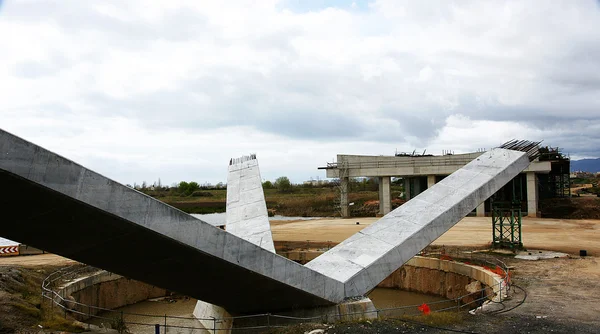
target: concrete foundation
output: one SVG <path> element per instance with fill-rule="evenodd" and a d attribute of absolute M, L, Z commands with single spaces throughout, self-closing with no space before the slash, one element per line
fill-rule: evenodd
<path fill-rule="evenodd" d="M 133 280 L 114 274 L 104 271 L 100 271 L 72 281 L 57 289 L 61 297 L 68 300 L 70 299 L 79 303 L 107 309 L 114 309 L 133 304 L 152 298 L 163 297 L 169 294 L 167 290 L 153 286 L 147 284 L 139 281 Z M 100 310 L 67 303 L 66 307 L 88 315 L 97 315 Z M 87 320 L 89 316 L 78 315 L 73 313 L 80 320 Z"/>
<path fill-rule="evenodd" d="M 220 333 L 229 334 L 233 326 L 233 320 L 228 312 L 224 308 L 208 303 L 198 301 L 193 312 L 194 317 L 198 320 L 207 331 L 212 334 L 216 334 Z"/>
<path fill-rule="evenodd" d="M 299 318 L 303 318 L 310 319 L 306 322 L 312 322 L 333 323 L 341 321 L 357 321 L 373 319 L 377 319 L 378 312 L 371 300 L 366 297 L 357 297 L 334 306 L 305 309 L 300 309 L 274 314 L 267 314 L 260 316 L 244 318 L 235 318 L 233 325 L 233 333 L 236 333 L 236 328 L 259 327 L 267 327 L 286 326 L 292 324 L 296 324 L 300 322 Z M 285 317 L 292 317 L 295 319 L 290 319 Z"/>

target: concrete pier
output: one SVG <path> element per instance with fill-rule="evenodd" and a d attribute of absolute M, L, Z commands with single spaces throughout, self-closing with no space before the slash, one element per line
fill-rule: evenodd
<path fill-rule="evenodd" d="M 436 181 L 436 176 L 434 175 L 428 175 L 427 178 L 427 185 L 428 189 L 435 185 Z"/>
<path fill-rule="evenodd" d="M 388 175 L 388 177 L 379 177 L 379 214 L 384 215 L 388 214 L 391 210 L 391 189 L 390 185 L 391 183 L 391 179 Z"/>
<path fill-rule="evenodd" d="M 538 217 L 538 190 L 537 177 L 534 172 L 526 172 L 527 193 L 527 197 L 528 217 Z"/>
<path fill-rule="evenodd" d="M 485 201 L 483 202 L 477 206 L 476 211 L 476 216 L 479 217 L 485 217 Z"/>

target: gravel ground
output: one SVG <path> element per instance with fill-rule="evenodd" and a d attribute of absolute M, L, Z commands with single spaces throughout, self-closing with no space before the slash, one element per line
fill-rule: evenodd
<path fill-rule="evenodd" d="M 514 315 L 477 315 L 472 316 L 457 324 L 441 326 L 422 325 L 412 320 L 398 320 L 390 319 L 370 322 L 352 323 L 341 323 L 333 325 L 296 326 L 287 328 L 283 330 L 269 331 L 265 333 L 305 334 L 317 329 L 323 329 L 323 334 L 352 334 L 375 333 L 385 334 L 390 333 L 484 333 L 488 334 L 525 333 L 539 334 L 556 333 L 599 333 L 599 324 L 585 323 L 574 321 L 563 321 L 547 318 L 538 318 L 534 316 Z"/>

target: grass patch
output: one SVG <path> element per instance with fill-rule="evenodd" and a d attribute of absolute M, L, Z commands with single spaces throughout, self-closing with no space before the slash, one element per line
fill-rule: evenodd
<path fill-rule="evenodd" d="M 80 333 L 85 331 L 85 328 L 79 325 L 75 324 L 70 320 L 55 314 L 52 315 L 42 321 L 41 325 L 46 329 L 55 331 L 59 331 L 75 333 Z"/>
<path fill-rule="evenodd" d="M 14 311 L 24 315 L 28 317 L 36 318 L 40 318 L 41 314 L 41 310 L 37 308 L 29 305 L 25 305 L 20 303 L 14 302 L 10 302 L 9 305 L 10 306 L 14 309 Z"/>
<path fill-rule="evenodd" d="M 117 330 L 117 332 L 121 334 L 126 333 L 130 333 L 128 329 L 127 325 L 124 321 L 122 317 L 116 317 L 111 321 L 111 325 L 113 329 Z"/>

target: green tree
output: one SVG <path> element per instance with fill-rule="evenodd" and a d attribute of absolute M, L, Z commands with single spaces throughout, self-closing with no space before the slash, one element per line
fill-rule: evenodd
<path fill-rule="evenodd" d="M 278 190 L 280 192 L 290 192 L 292 188 L 292 186 L 290 181 L 286 176 L 282 176 L 277 178 L 274 185 Z"/>
<path fill-rule="evenodd" d="M 188 184 L 188 188 L 186 194 L 189 195 L 190 195 L 195 191 L 200 189 L 200 185 L 196 182 L 193 181 Z"/>
<path fill-rule="evenodd" d="M 187 193 L 189 188 L 189 184 L 187 182 L 183 181 L 181 181 L 178 186 L 178 189 L 181 194 L 185 194 Z"/>
<path fill-rule="evenodd" d="M 268 180 L 262 183 L 263 189 L 272 189 L 273 187 L 273 183 L 270 181 Z"/>

